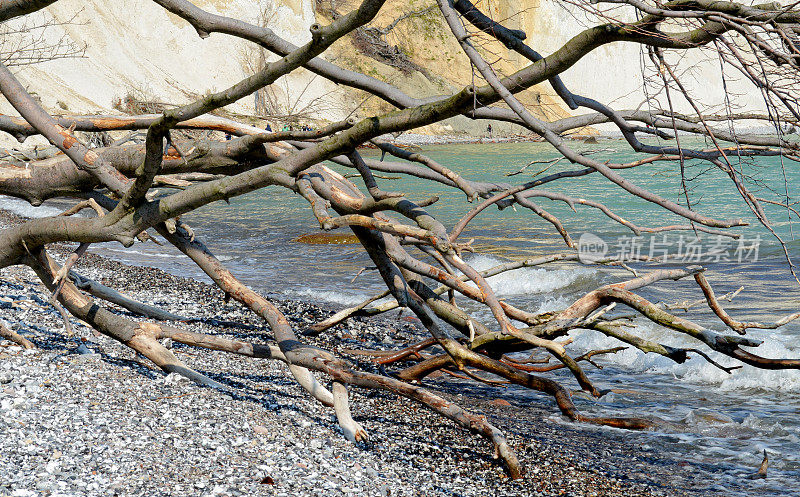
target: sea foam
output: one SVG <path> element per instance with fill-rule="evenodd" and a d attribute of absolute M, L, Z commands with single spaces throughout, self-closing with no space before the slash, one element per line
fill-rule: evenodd
<path fill-rule="evenodd" d="M 546 293 L 578 286 L 584 286 L 597 279 L 599 274 L 597 270 L 583 265 L 567 269 L 547 269 L 539 267 L 530 267 L 513 270 L 490 277 L 487 281 L 495 293 L 500 296 L 508 296 Z M 485 255 L 477 255 L 470 258 L 467 262 L 478 271 L 483 271 L 507 262 L 497 258 Z"/>
<path fill-rule="evenodd" d="M 283 292 L 288 298 L 302 300 L 308 299 L 313 301 L 334 303 L 344 306 L 353 306 L 359 304 L 373 295 L 362 293 L 350 293 L 342 291 L 334 291 L 305 288 L 306 289 L 294 290 L 290 289 Z M 383 302 L 383 299 L 378 302 Z"/>
<path fill-rule="evenodd" d="M 648 373 L 662 375 L 668 375 L 685 382 L 701 385 L 713 385 L 721 391 L 735 391 L 747 389 L 776 392 L 800 392 L 800 373 L 796 370 L 767 370 L 745 365 L 729 374 L 713 365 L 695 353 L 689 353 L 690 359 L 682 364 L 678 364 L 668 358 L 652 353 L 646 354 L 630 345 L 626 350 L 613 354 L 604 355 L 600 361 L 604 363 L 617 365 L 629 373 Z M 677 347 L 697 348 L 704 351 L 717 362 L 726 366 L 740 365 L 740 361 L 710 350 L 703 344 L 693 339 L 646 321 L 639 321 L 633 332 L 637 335 L 652 341 Z M 757 348 L 747 348 L 751 353 L 770 358 L 793 358 L 800 357 L 800 347 L 794 346 L 790 336 L 773 332 L 763 332 L 755 334 L 765 342 Z M 574 350 L 580 352 L 595 349 L 609 348 L 625 344 L 596 331 L 586 330 L 577 330 L 569 334 L 575 338 Z"/>
<path fill-rule="evenodd" d="M 63 210 L 50 205 L 33 206 L 23 200 L 11 197 L 0 195 L 0 209 L 6 210 L 23 217 L 32 218 L 41 218 L 53 216 L 60 214 Z"/>

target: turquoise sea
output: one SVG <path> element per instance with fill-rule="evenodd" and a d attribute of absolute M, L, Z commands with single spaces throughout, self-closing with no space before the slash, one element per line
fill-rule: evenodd
<path fill-rule="evenodd" d="M 629 435 L 641 443 L 692 463 L 722 490 L 731 494 L 788 494 L 800 479 L 800 371 L 765 371 L 746 366 L 729 375 L 696 357 L 681 365 L 631 349 L 596 360 L 604 370 L 586 369 L 599 388 L 621 389 L 629 393 L 610 393 L 597 402 L 576 395 L 578 406 L 586 412 L 607 415 L 656 416 L 668 422 L 660 431 Z M 238 277 L 258 290 L 283 298 L 305 299 L 336 306 L 352 305 L 383 289 L 376 272 L 367 271 L 350 281 L 370 261 L 357 245 L 311 245 L 292 241 L 303 235 L 320 231 L 305 201 L 274 187 L 225 202 L 218 202 L 184 218 Z M 640 239 L 596 209 L 575 204 L 575 213 L 565 203 L 544 199 L 533 200 L 560 219 L 576 241 L 586 232 L 605 242 L 609 256 L 637 248 L 644 255 L 656 250 L 682 254 L 684 264 L 699 263 L 708 268 L 707 277 L 719 295 L 745 287 L 725 308 L 738 320 L 771 321 L 800 310 L 800 284 L 793 278 L 779 243 L 752 215 L 728 176 L 706 164 L 686 161 L 685 172 L 692 209 L 719 219 L 742 218 L 752 224 L 735 230 L 743 235 L 743 242 L 703 234 L 699 242 L 689 230 L 670 235 L 644 233 Z M 504 261 L 568 250 L 551 224 L 520 207 L 499 211 L 492 207 L 474 219 L 460 239 L 473 239 L 478 253 L 466 257 L 477 269 L 484 269 Z M 632 276 L 628 271 L 575 263 L 522 269 L 489 280 L 500 297 L 532 311 L 561 309 L 595 287 Z M 505 177 L 532 162 L 558 158 L 550 146 L 542 143 L 427 145 L 423 152 L 469 179 L 517 184 L 530 180 L 537 171 L 543 175 L 576 168 L 565 162 L 529 165 L 523 174 Z M 600 202 L 620 216 L 642 227 L 687 223 L 653 204 L 634 197 L 596 173 L 579 178 L 561 179 L 540 189 Z M 746 176 L 745 184 L 757 196 L 780 202 L 800 190 L 800 168 L 797 163 L 778 157 L 741 162 L 731 153 L 730 162 Z M 471 206 L 462 192 L 411 178 L 377 180 L 384 190 L 410 192 L 409 198 L 420 200 L 436 194 L 442 199 L 428 209 L 450 229 Z M 129 249 L 106 243 L 92 250 L 133 264 L 153 265 L 181 275 L 204 279 L 203 275 L 176 251 L 142 243 Z M 678 162 L 661 162 L 620 172 L 626 179 L 685 206 Z M 752 330 L 747 333 L 765 342 L 753 352 L 770 357 L 800 357 L 800 324 L 800 320 L 777 330 Z M 800 224 L 796 215 L 779 206 L 764 204 L 764 209 L 795 262 L 800 264 Z M 662 283 L 640 291 L 647 299 L 669 303 L 700 299 L 703 295 L 691 278 L 686 281 Z M 596 144 L 572 143 L 579 150 L 602 150 L 591 157 L 617 162 L 635 160 L 620 140 L 602 139 Z M 637 333 L 662 343 L 681 346 L 699 346 L 688 339 L 640 319 Z M 572 349 L 575 353 L 618 345 L 595 332 L 577 331 Z M 692 308 L 686 316 L 721 333 L 726 328 L 704 305 Z M 770 453 L 770 477 L 765 480 L 742 480 L 759 466 L 763 449 Z M 18 201 L 0 198 L 0 206 L 28 215 L 47 214 L 47 206 L 35 210 Z M 520 389 L 514 394 L 537 403 L 548 402 L 547 397 Z M 640 271 L 667 266 L 638 263 L 631 266 Z M 572 389 L 578 385 L 565 374 L 557 374 Z M 735 361 L 714 354 L 714 358 L 728 366 Z M 554 408 L 550 423 L 564 423 Z"/>

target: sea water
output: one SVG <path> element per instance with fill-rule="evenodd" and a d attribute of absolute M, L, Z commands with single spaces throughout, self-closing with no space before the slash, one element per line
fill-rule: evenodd
<path fill-rule="evenodd" d="M 584 367 L 598 388 L 617 390 L 595 401 L 576 394 L 576 405 L 587 414 L 654 417 L 662 422 L 656 431 L 629 435 L 638 443 L 692 464 L 719 488 L 735 494 L 800 493 L 796 483 L 800 480 L 800 371 L 766 371 L 747 366 L 727 374 L 693 353 L 684 365 L 631 348 L 594 359 L 604 370 Z M 259 291 L 282 298 L 303 299 L 336 306 L 353 305 L 385 288 L 375 271 L 358 272 L 372 264 L 358 244 L 316 245 L 294 241 L 303 235 L 320 231 L 305 200 L 278 188 L 266 189 L 205 207 L 183 218 L 236 276 Z M 718 296 L 745 287 L 731 302 L 722 302 L 734 319 L 769 322 L 800 310 L 800 286 L 791 273 L 781 245 L 757 220 L 725 173 L 704 163 L 686 160 L 683 176 L 692 210 L 717 219 L 743 218 L 750 226 L 736 229 L 746 243 L 701 234 L 700 253 L 686 250 L 694 234 L 687 230 L 664 237 L 659 233 L 632 240 L 633 233 L 598 210 L 577 204 L 573 208 L 561 202 L 537 198 L 532 199 L 560 219 L 575 241 L 589 232 L 607 245 L 609 257 L 637 245 L 644 256 L 656 248 L 689 254 L 676 264 L 629 264 L 637 272 L 699 263 L 708 268 L 706 274 Z M 525 268 L 493 277 L 488 281 L 500 298 L 534 312 L 562 309 L 597 286 L 633 277 L 627 270 L 572 263 Z M 507 261 L 567 250 L 562 239 L 549 223 L 524 208 L 499 210 L 493 207 L 478 215 L 461 235 L 462 242 L 472 239 L 477 252 L 466 259 L 479 270 Z M 577 167 L 564 162 L 542 163 L 558 157 L 549 145 L 538 143 L 427 146 L 423 152 L 468 179 L 513 184 Z M 540 189 L 600 202 L 618 215 L 644 228 L 687 223 L 683 219 L 631 195 L 596 173 L 543 185 Z M 778 157 L 748 161 L 729 153 L 729 160 L 755 195 L 782 202 L 800 183 L 800 173 L 794 162 Z M 382 174 L 377 180 L 384 190 L 408 192 L 412 201 L 438 195 L 441 200 L 427 209 L 450 229 L 471 206 L 462 192 L 431 182 Z M 127 249 L 107 242 L 91 250 L 135 264 L 152 265 L 179 274 L 205 280 L 204 275 L 176 250 L 147 243 Z M 628 181 L 685 206 L 679 162 L 668 161 L 619 171 Z M 749 330 L 747 334 L 765 342 L 752 352 L 771 358 L 800 357 L 800 320 L 777 330 Z M 636 292 L 654 302 L 672 303 L 703 298 L 695 282 L 691 279 L 662 282 Z M 764 204 L 764 209 L 790 255 L 800 262 L 797 216 L 778 206 Z M 697 341 L 638 318 L 636 334 L 667 345 L 704 349 Z M 572 143 L 578 149 L 602 151 L 591 156 L 600 162 L 635 160 L 621 141 L 601 139 L 599 144 Z M 595 331 L 571 331 L 573 354 L 621 344 Z M 703 304 L 677 313 L 721 333 L 731 333 Z M 1 199 L 0 206 L 27 215 L 52 215 L 58 208 L 48 204 L 35 210 L 17 200 Z M 757 469 L 765 449 L 771 458 L 768 480 L 745 479 Z M 487 310 L 463 301 L 463 305 L 488 322 L 492 319 Z M 542 403 L 542 395 L 517 388 L 517 397 Z M 578 389 L 573 379 L 565 372 L 550 373 L 572 389 Z M 711 352 L 716 361 L 728 367 L 737 361 Z M 554 410 L 551 422 L 563 422 Z M 527 166 L 521 175 L 506 176 Z"/>

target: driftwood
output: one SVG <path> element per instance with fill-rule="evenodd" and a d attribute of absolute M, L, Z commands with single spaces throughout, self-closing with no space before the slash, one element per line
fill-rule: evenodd
<path fill-rule="evenodd" d="M 25 349 L 33 349 L 37 347 L 34 344 L 16 332 L 7 328 L 0 322 L 0 337 L 8 340 L 17 344 Z"/>
<path fill-rule="evenodd" d="M 334 42 L 368 26 L 383 7 L 382 0 L 366 0 L 328 25 L 312 24 L 310 41 L 299 48 L 266 28 L 210 13 L 186 0 L 153 0 L 163 8 L 191 24 L 202 38 L 218 32 L 247 40 L 277 55 L 276 60 L 229 88 L 159 114 L 52 117 L 27 91 L 8 68 L 0 63 L 0 91 L 20 117 L 0 116 L 0 129 L 20 139 L 40 134 L 61 152 L 44 158 L 13 153 L 0 158 L 0 192 L 38 204 L 55 196 L 75 199 L 75 205 L 61 216 L 31 220 L 0 232 L 0 266 L 29 265 L 52 294 L 52 305 L 89 324 L 93 329 L 132 348 L 164 371 L 178 373 L 208 387 L 225 387 L 186 365 L 158 341 L 167 338 L 190 346 L 283 362 L 306 393 L 333 410 L 348 440 L 366 440 L 368 428 L 350 415 L 348 387 L 380 389 L 417 401 L 487 440 L 513 479 L 525 473 L 503 434 L 480 414 L 471 413 L 415 383 L 438 370 L 490 385 L 510 383 L 551 394 L 562 414 L 573 421 L 636 429 L 653 427 L 652 419 L 589 417 L 577 411 L 568 389 L 548 374 L 566 368 L 588 395 L 603 396 L 581 365 L 628 346 L 682 363 L 694 354 L 729 373 L 742 364 L 769 369 L 799 369 L 800 360 L 765 358 L 748 349 L 760 343 L 745 335 L 749 328 L 777 328 L 799 317 L 793 313 L 772 323 L 739 321 L 724 309 L 702 267 L 637 270 L 619 260 L 591 260 L 598 265 L 614 264 L 631 270 L 635 277 L 591 290 L 563 309 L 539 314 L 499 299 L 486 279 L 510 270 L 557 263 L 574 265 L 581 258 L 565 223 L 538 202 L 563 202 L 573 209 L 594 208 L 636 234 L 681 230 L 738 237 L 742 219 L 715 219 L 694 205 L 667 199 L 625 179 L 619 171 L 669 161 L 681 170 L 685 188 L 684 160 L 695 159 L 723 172 L 742 201 L 784 248 L 789 272 L 794 270 L 789 254 L 761 205 L 776 204 L 797 215 L 788 191 L 772 200 L 752 194 L 744 171 L 732 165 L 728 156 L 800 158 L 800 144 L 780 133 L 782 124 L 800 122 L 797 98 L 800 53 L 796 44 L 800 13 L 795 6 L 757 5 L 699 0 L 658 3 L 627 0 L 586 4 L 598 21 L 548 56 L 539 55 L 519 30 L 509 30 L 466 0 L 436 2 L 442 21 L 482 79 L 451 94 L 419 99 L 375 78 L 339 66 L 320 57 Z M 238 281 L 179 217 L 205 205 L 267 187 L 272 185 L 304 198 L 323 231 L 346 226 L 365 250 L 387 287 L 385 292 L 307 328 L 297 330 L 271 302 Z M 189 318 L 145 305 L 69 270 L 92 243 L 149 241 L 152 228 L 202 269 L 227 296 L 239 302 L 269 325 L 272 344 L 248 343 L 181 329 Z M 384 137 L 459 116 L 517 123 L 547 142 L 573 167 L 547 173 L 552 161 L 530 181 L 514 185 L 498 181 L 474 181 L 418 151 L 409 152 Z M 301 68 L 372 95 L 396 107 L 392 112 L 334 123 L 314 131 L 266 132 L 260 128 L 210 114 Z M 618 42 L 638 43 L 650 55 L 670 109 L 621 110 L 570 91 L 561 74 L 595 49 Z M 563 238 L 567 251 L 508 263 L 478 273 L 461 256 L 474 245 L 458 240 L 476 216 L 513 205 L 523 207 L 545 221 Z M 338 354 L 305 344 L 299 337 L 321 333 L 353 316 L 377 315 L 398 307 L 412 311 L 430 335 L 398 350 L 371 355 L 391 376 L 364 371 Z M 737 70 L 766 96 L 770 112 L 707 114 L 697 106 L 665 52 L 687 53 L 703 47 L 716 51 L 723 66 Z M 450 230 L 425 209 L 439 197 L 414 202 L 403 193 L 381 190 L 379 173 L 402 174 L 459 190 L 474 204 Z M 693 277 L 710 309 L 733 333 L 717 333 L 636 294 L 643 286 Z M 601 199 L 583 199 L 549 189 L 588 174 L 607 185 L 609 195 L 634 196 L 683 219 L 679 224 L 651 220 L 643 226 L 606 207 Z M 562 134 L 600 123 L 612 123 L 638 158 L 625 163 L 597 160 L 592 152 L 574 150 Z M 568 108 L 586 113 L 546 123 L 517 98 L 519 93 L 547 80 Z M 696 342 L 691 348 L 670 347 L 641 337 L 613 308 L 618 305 Z M 619 347 L 576 354 L 567 334 L 574 329 L 594 329 L 622 343 Z M 97 134 L 116 130 L 146 131 L 145 142 L 101 140 L 103 147 L 90 149 L 74 132 Z M 513 74 L 503 74 L 485 58 L 493 50 L 514 51 L 531 63 Z M 57 0 L 0 2 L 0 22 L 44 8 Z M 733 124 L 744 119 L 777 125 L 775 136 L 737 137 Z M 61 267 L 48 254 L 48 244 L 77 241 L 78 248 Z M 176 128 L 230 133 L 232 140 L 176 138 Z M 327 160 L 355 170 L 367 188 L 365 193 L 341 174 L 322 164 Z M 456 293 L 486 308 L 491 318 L 482 321 L 459 306 Z M 681 146 L 679 132 L 706 137 L 713 146 L 694 148 Z M 108 309 L 92 295 L 160 323 L 140 321 Z M 395 160 L 363 158 L 356 148 L 372 144 Z M 672 91 L 681 95 L 696 113 L 683 115 L 672 107 Z M 612 18 L 618 3 L 637 13 L 629 23 Z M 551 364 L 517 358 L 517 351 L 549 356 Z M 708 353 L 713 350 L 737 362 L 734 366 L 719 365 Z M 25 346 L 25 339 L 0 326 L 1 335 Z M 98 217 L 73 216 L 84 207 L 96 210 Z M 660 146 L 641 142 L 642 136 L 659 136 Z M 167 187 L 167 194 L 154 195 L 155 186 Z M 389 302 L 369 306 L 385 295 Z"/>
<path fill-rule="evenodd" d="M 192 319 L 164 311 L 163 309 L 136 301 L 120 293 L 93 280 L 79 275 L 73 271 L 69 271 L 69 279 L 80 289 L 98 298 L 115 304 L 141 316 L 164 321 L 189 321 Z"/>

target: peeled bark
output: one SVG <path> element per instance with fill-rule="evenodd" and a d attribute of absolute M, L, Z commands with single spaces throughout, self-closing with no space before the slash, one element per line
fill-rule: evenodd
<path fill-rule="evenodd" d="M 278 55 L 272 62 L 230 87 L 161 113 L 135 116 L 51 116 L 5 66 L 0 65 L 0 91 L 21 117 L 0 116 L 0 129 L 18 138 L 41 134 L 56 148 L 39 160 L 18 152 L 0 158 L 0 192 L 38 205 L 49 198 L 66 197 L 81 201 L 60 216 L 31 220 L 0 232 L 0 267 L 28 264 L 52 293 L 54 305 L 144 356 L 165 372 L 176 372 L 208 387 L 227 388 L 188 367 L 158 341 L 167 338 L 194 347 L 286 363 L 297 384 L 336 415 L 345 437 L 354 442 L 366 441 L 368 422 L 352 418 L 348 387 L 379 389 L 412 399 L 488 440 L 512 478 L 523 477 L 523 467 L 501 432 L 481 417 L 415 384 L 438 370 L 487 385 L 511 384 L 551 394 L 562 414 L 573 421 L 632 429 L 652 428 L 653 420 L 636 417 L 587 417 L 577 410 L 566 387 L 547 374 L 556 369 L 568 369 L 581 388 L 599 398 L 602 394 L 581 366 L 621 347 L 572 354 L 570 330 L 592 328 L 625 344 L 683 363 L 693 353 L 729 373 L 738 366 L 718 365 L 705 351 L 717 351 L 743 364 L 765 369 L 800 369 L 800 359 L 770 359 L 744 349 L 761 343 L 743 335 L 751 328 L 776 328 L 800 317 L 797 312 L 768 323 L 737 320 L 723 308 L 700 266 L 636 271 L 620 261 L 602 260 L 596 264 L 618 264 L 635 272 L 635 278 L 592 289 L 564 309 L 540 314 L 499 299 L 486 278 L 511 270 L 554 263 L 578 263 L 568 218 L 559 218 L 531 198 L 593 208 L 636 234 L 683 230 L 735 237 L 743 219 L 716 219 L 695 208 L 686 194 L 687 206 L 631 183 L 620 170 L 668 161 L 697 160 L 722 171 L 744 203 L 783 247 L 790 271 L 794 271 L 788 248 L 772 227 L 761 203 L 773 203 L 800 218 L 788 190 L 776 200 L 755 197 L 743 172 L 729 162 L 728 155 L 751 158 L 780 156 L 800 162 L 798 142 L 781 136 L 739 138 L 733 130 L 736 120 L 800 121 L 795 94 L 800 85 L 795 41 L 800 14 L 795 6 L 755 5 L 707 0 L 676 0 L 657 5 L 626 1 L 638 14 L 636 22 L 622 22 L 603 6 L 591 7 L 608 22 L 586 28 L 545 58 L 525 42 L 525 35 L 488 17 L 468 1 L 437 1 L 449 29 L 486 85 L 468 85 L 450 93 L 419 99 L 375 78 L 339 67 L 321 57 L 332 44 L 372 21 L 383 7 L 381 0 L 367 0 L 328 24 L 310 26 L 311 41 L 299 48 L 264 27 L 210 13 L 185 0 L 153 0 L 192 25 L 201 37 L 218 32 L 244 39 Z M 296 329 L 272 302 L 241 283 L 179 217 L 211 203 L 256 191 L 269 185 L 304 198 L 322 230 L 349 227 L 380 273 L 387 291 L 305 329 Z M 70 267 L 90 244 L 113 241 L 126 246 L 147 239 L 154 228 L 211 278 L 218 288 L 262 319 L 271 328 L 261 344 L 212 336 L 179 328 L 188 318 L 147 305 L 69 271 Z M 539 173 L 561 161 L 578 165 L 514 185 L 501 181 L 475 181 L 419 152 L 410 152 L 387 139 L 388 134 L 406 132 L 460 115 L 514 122 L 544 138 L 560 156 Z M 302 67 L 336 83 L 362 90 L 397 107 L 394 111 L 358 119 L 349 118 L 314 130 L 267 132 L 255 126 L 210 114 L 269 85 Z M 620 111 L 589 97 L 570 92 L 560 75 L 597 48 L 619 42 L 639 43 L 652 55 L 667 92 L 676 87 L 698 114 L 692 117 L 673 111 Z M 563 239 L 569 251 L 506 263 L 480 273 L 463 260 L 463 252 L 476 250 L 471 241 L 458 241 L 472 220 L 494 206 L 502 209 L 519 204 L 546 221 Z M 666 49 L 687 52 L 703 46 L 716 47 L 721 63 L 736 69 L 764 94 L 770 108 L 767 114 L 704 115 L 662 53 Z M 352 351 L 373 356 L 389 377 L 367 372 L 343 359 L 338 352 L 306 344 L 300 337 L 319 334 L 353 316 L 380 314 L 399 307 L 411 310 L 430 335 L 393 351 Z M 693 277 L 713 313 L 739 336 L 716 333 L 634 293 L 657 282 Z M 412 193 L 382 191 L 376 172 L 393 172 L 462 191 L 470 202 L 481 200 L 450 230 L 426 208 L 439 200 L 438 195 L 415 203 Z M 684 219 L 678 223 L 649 220 L 645 227 L 608 208 L 602 199 L 586 199 L 543 189 L 591 174 L 608 188 L 607 195 L 627 195 Z M 638 158 L 624 163 L 593 159 L 591 151 L 577 152 L 561 135 L 601 122 L 612 123 Z M 592 112 L 545 123 L 517 95 L 547 80 L 570 109 L 586 108 Z M 695 347 L 676 348 L 645 339 L 610 314 L 616 304 L 624 304 L 637 315 L 696 341 Z M 119 143 L 93 150 L 73 134 L 121 130 L 147 130 L 145 144 Z M 494 42 L 523 56 L 531 63 L 512 74 L 504 74 L 484 58 Z M 53 1 L 0 2 L 0 21 L 40 10 Z M 214 131 L 232 134 L 230 141 L 172 139 L 176 129 Z M 48 244 L 78 241 L 79 247 L 61 268 L 47 254 Z M 521 350 L 551 354 L 554 363 L 534 367 L 507 355 Z M 80 290 L 141 315 L 166 323 L 135 321 L 102 306 Z M 367 195 L 324 161 L 355 169 L 366 185 Z M 682 147 L 678 131 L 710 138 L 714 148 Z M 397 162 L 364 158 L 357 148 L 371 144 L 396 158 Z M 459 306 L 456 294 L 481 306 L 489 317 L 480 320 Z M 26 339 L 0 326 L 0 335 L 27 347 Z M 644 135 L 677 142 L 653 145 L 639 139 Z M 87 205 L 95 209 L 98 217 L 76 217 Z M 376 299 L 390 295 L 394 302 L 368 307 Z M 729 119 L 730 130 L 708 124 Z M 488 49 L 477 49 L 474 41 L 481 37 Z M 760 73 L 752 69 L 751 59 L 759 61 Z M 332 380 L 330 391 L 318 377 Z M 464 20 L 480 31 L 467 32 Z"/>

